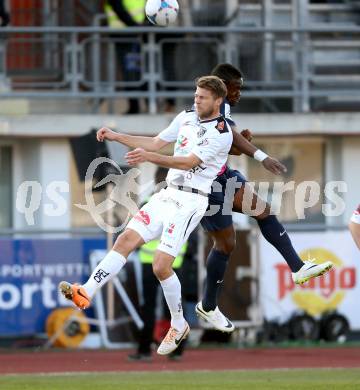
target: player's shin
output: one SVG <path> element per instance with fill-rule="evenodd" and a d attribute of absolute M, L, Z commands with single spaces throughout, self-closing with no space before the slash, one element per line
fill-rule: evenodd
<path fill-rule="evenodd" d="M 183 314 L 182 304 L 181 297 L 181 284 L 175 272 L 171 276 L 164 280 L 160 281 L 161 286 L 171 315 L 171 326 L 179 331 L 183 330 L 186 324 Z"/>
<path fill-rule="evenodd" d="M 223 282 L 224 276 L 229 258 L 230 256 L 213 248 L 210 252 L 208 256 L 206 265 L 207 269 L 206 284 L 204 294 L 202 301 L 202 306 L 205 311 L 211 311 L 216 309 L 217 303 L 217 299 L 220 288 Z"/>
<path fill-rule="evenodd" d="M 257 220 L 260 229 L 265 239 L 272 245 L 276 248 L 283 257 L 289 266 L 292 272 L 297 272 L 304 264 L 296 252 L 286 231 L 284 227 L 277 219 L 275 215 L 270 215 L 263 219 Z"/>
<path fill-rule="evenodd" d="M 119 273 L 119 272 L 126 263 L 126 258 L 118 252 L 114 250 L 111 250 L 98 265 L 93 271 L 90 277 L 83 287 L 91 299 L 98 289 L 102 287 L 106 283 Z"/>

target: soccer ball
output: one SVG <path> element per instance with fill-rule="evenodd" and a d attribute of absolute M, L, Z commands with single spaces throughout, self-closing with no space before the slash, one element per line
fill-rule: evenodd
<path fill-rule="evenodd" d="M 177 17 L 179 8 L 178 2 L 175 0 L 147 0 L 145 8 L 145 12 L 147 17 L 151 23 L 156 25 L 165 27 L 170 24 L 174 23 Z"/>

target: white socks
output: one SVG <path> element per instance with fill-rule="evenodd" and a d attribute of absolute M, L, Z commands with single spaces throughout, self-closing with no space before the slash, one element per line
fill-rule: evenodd
<path fill-rule="evenodd" d="M 91 299 L 94 296 L 97 290 L 114 277 L 115 277 L 126 263 L 126 258 L 112 249 L 104 258 L 93 271 L 90 277 L 83 287 Z M 175 272 L 170 277 L 160 282 L 168 306 L 171 314 L 171 326 L 181 332 L 185 327 L 185 320 L 183 314 L 181 294 L 181 284 Z"/>
<path fill-rule="evenodd" d="M 181 299 L 181 285 L 176 273 L 175 273 L 168 278 L 160 282 L 165 298 L 171 314 L 171 326 L 178 330 L 178 331 L 182 331 L 185 327 L 185 320 L 183 314 L 182 304 Z"/>
<path fill-rule="evenodd" d="M 101 287 L 115 276 L 116 276 L 121 269 L 126 263 L 126 258 L 118 252 L 111 250 L 98 265 L 94 270 L 88 281 L 82 286 L 91 299 L 96 292 Z"/>

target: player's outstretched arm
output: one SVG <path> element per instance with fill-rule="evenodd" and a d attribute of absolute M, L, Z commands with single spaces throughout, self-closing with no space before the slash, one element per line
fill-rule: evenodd
<path fill-rule="evenodd" d="M 97 141 L 102 142 L 105 140 L 111 141 L 115 141 L 125 145 L 131 148 L 142 148 L 148 151 L 157 151 L 166 146 L 169 142 L 165 141 L 158 137 L 134 136 L 133 135 L 121 134 L 114 131 L 105 127 L 103 127 L 97 131 Z"/>
<path fill-rule="evenodd" d="M 202 160 L 194 154 L 191 153 L 187 156 L 167 156 L 152 152 L 148 152 L 141 148 L 138 148 L 134 150 L 127 153 L 125 157 L 129 165 L 135 165 L 147 161 L 166 168 L 171 168 L 183 170 L 188 170 L 202 163 Z"/>
<path fill-rule="evenodd" d="M 235 126 L 232 127 L 233 137 L 233 142 L 232 147 L 229 154 L 238 155 L 242 153 L 254 158 L 261 162 L 265 168 L 274 174 L 279 175 L 287 171 L 286 167 L 276 159 L 269 156 L 257 148 L 251 143 L 252 135 L 251 131 L 247 129 L 242 131 L 241 133 L 238 133 Z"/>
<path fill-rule="evenodd" d="M 251 131 L 247 129 L 242 131 L 240 134 L 237 130 L 236 126 L 232 126 L 233 140 L 232 146 L 230 150 L 229 154 L 234 155 L 246 154 L 250 157 L 253 157 L 257 149 L 254 145 L 251 144 L 252 136 L 252 135 Z"/>

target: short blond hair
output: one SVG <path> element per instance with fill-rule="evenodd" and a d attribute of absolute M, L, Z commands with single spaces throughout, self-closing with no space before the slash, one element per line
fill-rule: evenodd
<path fill-rule="evenodd" d="M 196 81 L 196 87 L 202 88 L 208 90 L 212 93 L 215 98 L 225 98 L 227 95 L 227 88 L 225 84 L 219 77 L 215 76 L 205 76 L 198 78 Z"/>

